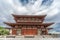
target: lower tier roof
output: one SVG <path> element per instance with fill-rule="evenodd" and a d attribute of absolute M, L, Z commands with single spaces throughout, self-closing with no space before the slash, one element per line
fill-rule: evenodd
<path fill-rule="evenodd" d="M 3 22 L 6 24 L 12 27 L 15 26 L 19 26 L 23 25 L 30 26 L 35 26 L 35 25 L 39 26 L 43 26 L 47 27 L 55 23 L 40 23 L 42 22 L 34 23 L 13 23 Z"/>

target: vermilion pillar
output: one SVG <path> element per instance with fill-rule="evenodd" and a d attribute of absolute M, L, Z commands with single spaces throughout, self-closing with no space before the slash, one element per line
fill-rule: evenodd
<path fill-rule="evenodd" d="M 12 35 L 16 35 L 17 34 L 17 30 L 16 29 L 12 29 Z"/>

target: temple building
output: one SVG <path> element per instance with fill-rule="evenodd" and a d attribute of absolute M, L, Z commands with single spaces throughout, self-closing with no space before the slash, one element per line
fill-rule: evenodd
<path fill-rule="evenodd" d="M 3 22 L 6 24 L 12 27 L 11 29 L 10 27 L 10 34 L 13 35 L 48 35 L 48 30 L 52 29 L 53 28 L 49 28 L 47 27 L 51 25 L 55 23 L 45 23 L 43 22 L 45 18 L 47 15 L 18 15 L 12 14 L 12 16 L 13 16 L 15 21 L 17 21 L 15 23 Z"/>

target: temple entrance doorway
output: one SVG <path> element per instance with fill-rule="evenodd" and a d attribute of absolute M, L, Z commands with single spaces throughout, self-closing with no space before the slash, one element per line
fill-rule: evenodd
<path fill-rule="evenodd" d="M 21 35 L 21 29 L 18 29 L 17 31 L 17 35 Z"/>
<path fill-rule="evenodd" d="M 38 29 L 38 35 L 41 35 L 41 31 L 42 33 L 41 29 Z"/>

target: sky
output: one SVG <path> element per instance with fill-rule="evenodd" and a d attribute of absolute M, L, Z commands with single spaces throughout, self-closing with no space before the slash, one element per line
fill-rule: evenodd
<path fill-rule="evenodd" d="M 54 22 L 54 24 L 49 27 L 52 27 L 54 29 L 50 30 L 51 33 L 55 33 L 60 32 L 60 0 L 0 0 L 0 26 L 6 27 L 8 25 L 6 25 L 2 22 L 15 22 L 12 15 L 10 14 L 14 14 L 25 15 L 45 15 L 46 14 L 47 15 L 44 22 Z"/>

